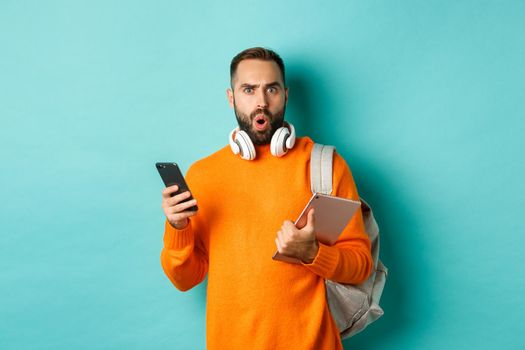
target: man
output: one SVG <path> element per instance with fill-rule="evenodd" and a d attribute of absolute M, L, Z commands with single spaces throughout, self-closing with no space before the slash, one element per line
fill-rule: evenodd
<path fill-rule="evenodd" d="M 193 164 L 187 172 L 186 178 L 195 200 L 182 202 L 190 196 L 189 192 L 170 197 L 177 189 L 175 185 L 162 192 L 162 205 L 166 218 L 161 264 L 166 275 L 179 290 L 185 291 L 199 284 L 208 274 L 207 307 L 207 348 L 215 349 L 342 349 L 339 331 L 331 316 L 326 300 L 325 279 L 348 283 L 360 283 L 368 277 L 373 266 L 368 239 L 360 210 L 354 216 L 334 246 L 327 246 L 317 241 L 313 227 L 315 212 L 309 211 L 307 225 L 299 230 L 290 220 L 297 217 L 311 196 L 309 164 L 313 142 L 309 137 L 295 138 L 294 127 L 283 120 L 288 97 L 283 60 L 273 51 L 262 48 L 251 48 L 240 53 L 230 62 L 231 89 L 227 89 L 228 102 L 233 107 L 239 127 L 230 133 L 230 145 Z M 343 158 L 334 153 L 333 195 L 353 199 L 359 198 L 351 172 Z M 302 263 L 296 264 L 273 260 L 272 255 L 277 249 L 281 254 L 299 259 Z M 198 213 L 186 210 L 198 203 Z"/>

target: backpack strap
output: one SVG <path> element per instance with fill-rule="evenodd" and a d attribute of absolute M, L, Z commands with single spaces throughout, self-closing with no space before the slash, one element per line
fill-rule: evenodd
<path fill-rule="evenodd" d="M 315 143 L 312 149 L 311 155 L 310 166 L 311 189 L 312 193 L 319 193 L 329 195 L 332 193 L 332 178 L 333 168 L 332 170 L 333 154 L 336 148 L 332 146 L 323 145 Z"/>

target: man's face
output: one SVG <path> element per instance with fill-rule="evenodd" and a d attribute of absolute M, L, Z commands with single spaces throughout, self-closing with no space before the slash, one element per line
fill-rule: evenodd
<path fill-rule="evenodd" d="M 273 135 L 276 130 L 283 125 L 285 111 L 288 95 L 288 89 L 284 85 L 279 67 L 274 61 L 265 61 L 254 59 L 248 59 L 240 62 L 237 67 L 236 73 L 232 82 L 232 89 L 227 89 L 227 93 L 230 106 L 234 108 L 235 113 L 240 129 L 248 133 L 253 143 L 259 145 L 270 143 Z"/>

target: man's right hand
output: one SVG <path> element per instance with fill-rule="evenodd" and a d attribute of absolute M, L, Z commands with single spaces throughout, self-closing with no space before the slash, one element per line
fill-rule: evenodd
<path fill-rule="evenodd" d="M 166 188 L 162 192 L 162 207 L 170 225 L 179 230 L 185 228 L 188 224 L 188 218 L 196 214 L 198 212 L 186 210 L 197 203 L 196 199 L 191 200 L 186 202 L 182 202 L 191 196 L 190 192 L 187 191 L 171 197 L 171 194 L 176 192 L 178 188 L 177 184 Z"/>

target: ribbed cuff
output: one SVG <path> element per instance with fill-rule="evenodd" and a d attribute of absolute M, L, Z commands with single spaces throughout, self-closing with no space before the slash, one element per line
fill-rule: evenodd
<path fill-rule="evenodd" d="M 325 278 L 330 277 L 335 269 L 338 263 L 339 257 L 339 253 L 338 248 L 332 246 L 328 246 L 324 244 L 319 242 L 319 249 L 317 254 L 311 264 L 301 263 L 313 272 Z"/>
<path fill-rule="evenodd" d="M 169 249 L 182 249 L 186 247 L 194 244 L 194 236 L 192 228 L 191 220 L 189 220 L 188 224 L 185 228 L 180 230 L 175 228 L 166 220 L 165 223 L 164 246 Z"/>

